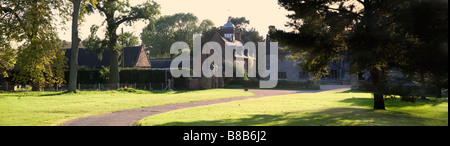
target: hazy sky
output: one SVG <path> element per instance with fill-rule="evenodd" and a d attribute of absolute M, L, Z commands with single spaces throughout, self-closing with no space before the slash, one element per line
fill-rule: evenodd
<path fill-rule="evenodd" d="M 279 0 L 155 0 L 160 6 L 161 15 L 171 15 L 177 13 L 192 13 L 198 17 L 200 22 L 205 19 L 210 19 L 215 23 L 216 27 L 224 25 L 227 22 L 228 16 L 239 17 L 246 17 L 250 22 L 249 28 L 255 28 L 263 37 L 267 34 L 269 25 L 274 25 L 279 29 L 284 29 L 286 23 L 290 20 L 285 16 L 289 13 L 285 9 L 280 7 L 277 2 Z M 80 27 L 80 38 L 85 39 L 90 34 L 89 29 L 93 24 L 100 25 L 105 20 L 97 13 L 87 16 L 85 22 Z M 123 28 L 125 32 L 132 32 L 136 35 L 139 36 L 146 24 L 143 22 L 136 22 L 131 26 Z M 59 31 L 60 38 L 67 41 L 71 41 L 71 23 L 68 24 L 65 31 Z M 130 0 L 131 5 L 136 5 L 144 2 L 147 0 Z M 105 26 L 98 35 L 104 36 Z M 118 33 L 120 33 L 120 29 L 118 29 Z"/>

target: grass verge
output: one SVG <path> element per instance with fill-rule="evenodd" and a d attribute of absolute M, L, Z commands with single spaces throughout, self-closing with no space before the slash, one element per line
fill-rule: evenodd
<path fill-rule="evenodd" d="M 332 92 L 308 93 L 276 96 L 211 105 L 178 110 L 148 117 L 139 121 L 136 125 L 149 126 L 448 126 L 448 98 L 443 99 L 429 98 L 427 100 L 419 100 L 415 103 L 409 103 L 400 101 L 400 99 L 388 99 L 385 101 L 387 110 L 373 110 L 373 99 L 371 93 L 355 91 L 345 91 L 343 92 Z"/>
<path fill-rule="evenodd" d="M 107 91 L 103 92 L 93 91 L 80 92 L 76 94 L 61 92 L 6 92 L 0 93 L 0 126 L 40 126 L 57 125 L 65 121 L 76 118 L 107 113 L 122 110 L 139 108 L 185 102 L 212 100 L 215 99 L 246 96 L 251 96 L 254 94 L 240 90 L 215 89 L 210 90 L 194 91 L 156 91 L 152 92 L 139 90 L 131 91 Z"/>

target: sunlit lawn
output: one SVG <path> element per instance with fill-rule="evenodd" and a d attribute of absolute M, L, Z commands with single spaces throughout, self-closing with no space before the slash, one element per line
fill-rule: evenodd
<path fill-rule="evenodd" d="M 167 113 L 151 116 L 139 121 L 137 125 L 148 126 L 440 126 L 438 125 L 448 126 L 448 98 L 440 99 L 430 98 L 427 100 L 419 100 L 415 103 L 409 103 L 400 101 L 400 99 L 386 99 L 386 106 L 387 110 L 373 110 L 373 101 L 372 94 L 363 92 L 353 91 L 345 91 L 343 92 L 333 92 L 309 93 L 277 96 L 246 100 L 192 108 L 173 111 Z"/>
<path fill-rule="evenodd" d="M 133 93 L 114 91 L 98 92 L 94 91 L 86 92 L 81 92 L 76 94 L 59 92 L 14 92 L 0 93 L 0 126 L 23 126 L 46 125 L 57 125 L 65 121 L 76 118 L 113 112 L 121 110 L 138 108 L 161 105 L 186 102 L 208 100 L 233 97 L 250 96 L 254 94 L 240 90 L 213 89 L 212 90 L 194 91 L 177 91 L 169 92 L 157 91 L 153 92 L 143 91 L 138 91 L 138 93 Z"/>

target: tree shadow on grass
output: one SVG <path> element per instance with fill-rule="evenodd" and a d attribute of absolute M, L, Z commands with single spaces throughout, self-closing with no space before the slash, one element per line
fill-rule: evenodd
<path fill-rule="evenodd" d="M 156 126 L 253 126 L 258 125 L 281 126 L 421 126 L 430 125 L 430 121 L 434 121 L 439 120 L 429 118 L 417 117 L 408 113 L 388 111 L 381 111 L 359 108 L 332 108 L 316 112 L 292 112 L 275 115 L 252 115 L 251 117 L 238 119 L 228 119 L 212 121 L 177 122 L 166 123 Z M 439 119 L 440 126 L 441 125 L 448 125 L 448 119 Z"/>
<path fill-rule="evenodd" d="M 348 91 L 344 91 L 336 92 L 336 94 L 340 94 L 355 93 L 373 93 L 369 91 L 355 90 L 346 90 Z"/>
<path fill-rule="evenodd" d="M 75 94 L 75 93 L 67 91 L 65 92 L 61 92 L 47 93 L 41 94 L 37 96 L 57 96 L 64 95 Z"/>
<path fill-rule="evenodd" d="M 157 90 L 153 90 L 148 92 L 151 94 L 170 94 L 168 93 L 173 94 L 181 94 L 185 93 L 194 92 L 194 91 L 185 90 L 171 91 Z"/>
<path fill-rule="evenodd" d="M 417 99 L 416 103 L 406 102 L 400 100 L 402 99 L 398 98 L 385 98 L 385 101 L 386 107 L 409 107 L 407 106 L 413 107 L 417 107 L 427 105 L 436 106 L 442 103 L 447 102 L 448 104 L 448 98 L 442 98 L 438 99 L 438 98 L 429 97 L 425 100 L 421 99 Z M 347 103 L 351 103 L 352 106 L 358 106 L 373 107 L 374 99 L 372 98 L 355 97 L 351 98 L 348 98 L 344 100 L 340 101 L 341 102 Z M 350 90 L 346 91 L 336 92 L 336 94 L 358 93 L 373 93 L 370 91 Z"/>
<path fill-rule="evenodd" d="M 75 93 L 67 92 L 43 92 L 37 91 L 34 91 L 30 92 L 9 92 L 1 94 L 0 93 L 0 98 L 7 97 L 27 97 L 32 96 L 39 97 L 56 96 L 69 94 L 73 94 Z"/>
<path fill-rule="evenodd" d="M 443 103 L 447 102 L 448 104 L 448 99 L 431 99 L 423 100 L 419 99 L 414 103 L 401 101 L 401 99 L 397 98 L 393 98 L 395 99 L 385 99 L 385 105 L 387 108 L 392 107 L 396 108 L 407 107 L 418 107 L 427 105 L 436 106 Z M 374 101 L 374 99 L 372 98 L 362 98 L 354 97 L 352 98 L 348 98 L 340 101 L 340 102 L 347 103 L 351 103 L 351 106 L 360 106 L 369 107 L 369 108 L 373 107 Z"/>

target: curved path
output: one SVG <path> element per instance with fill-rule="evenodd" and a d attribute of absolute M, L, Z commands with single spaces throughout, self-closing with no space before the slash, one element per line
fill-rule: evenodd
<path fill-rule="evenodd" d="M 333 91 L 348 90 L 351 88 L 348 86 L 339 86 L 331 85 L 329 86 L 321 86 L 321 90 L 315 91 L 308 91 L 276 90 L 255 90 L 250 89 L 249 91 L 255 94 L 255 96 L 239 97 L 220 99 L 205 101 L 200 101 L 184 103 L 180 103 L 165 105 L 148 107 L 144 108 L 127 110 L 119 111 L 107 114 L 86 117 L 68 121 L 59 126 L 133 126 L 137 121 L 149 116 L 153 115 L 167 112 L 179 109 L 201 106 L 214 104 L 234 101 L 250 99 L 255 98 L 265 97 L 279 95 L 293 94 L 304 93 L 311 93 L 327 91 Z"/>

